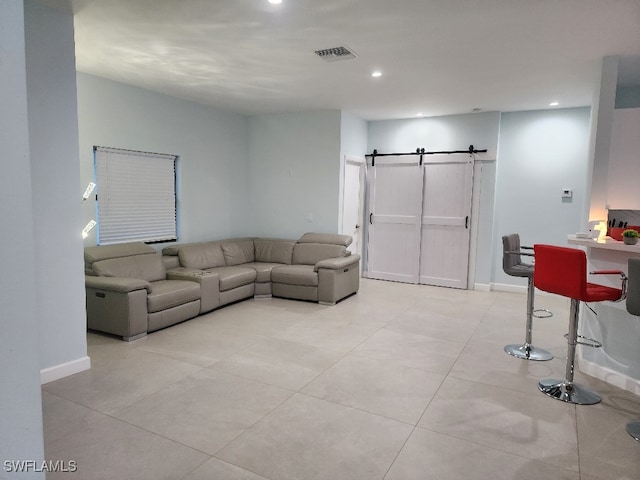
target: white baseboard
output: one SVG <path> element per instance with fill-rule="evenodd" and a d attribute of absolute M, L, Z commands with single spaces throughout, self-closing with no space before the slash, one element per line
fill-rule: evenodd
<path fill-rule="evenodd" d="M 85 356 L 78 359 L 51 367 L 40 370 L 41 380 L 41 384 L 44 384 L 90 369 L 91 365 L 89 356 Z"/>
<path fill-rule="evenodd" d="M 474 290 L 479 291 L 487 292 L 491 291 L 491 286 L 490 284 L 486 284 L 474 283 Z"/>
<path fill-rule="evenodd" d="M 635 379 L 627 376 L 622 373 L 614 371 L 608 368 L 586 360 L 579 354 L 578 363 L 578 369 L 579 371 L 622 389 L 637 395 L 640 395 L 640 380 Z"/>
<path fill-rule="evenodd" d="M 491 290 L 512 293 L 522 293 L 526 294 L 528 289 L 527 286 L 522 286 L 509 284 L 491 283 Z"/>

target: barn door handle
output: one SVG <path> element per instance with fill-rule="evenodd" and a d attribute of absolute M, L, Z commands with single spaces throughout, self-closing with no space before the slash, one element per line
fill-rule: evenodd
<path fill-rule="evenodd" d="M 370 217 L 369 218 L 370 224 L 372 224 L 372 221 L 373 213 L 370 213 Z"/>
<path fill-rule="evenodd" d="M 466 216 L 465 219 L 465 229 L 468 229 L 468 224 L 469 216 Z"/>

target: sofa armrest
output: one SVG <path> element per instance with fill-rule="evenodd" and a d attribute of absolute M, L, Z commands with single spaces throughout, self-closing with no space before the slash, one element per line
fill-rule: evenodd
<path fill-rule="evenodd" d="M 152 292 L 152 287 L 149 281 L 141 279 L 135 278 L 113 277 L 85 276 L 85 285 L 87 288 L 100 289 L 123 293 L 132 292 L 132 291 L 146 289 L 147 292 Z"/>
<path fill-rule="evenodd" d="M 318 302 L 325 305 L 333 305 L 340 300 L 357 292 L 359 288 L 359 279 L 360 271 L 359 264 L 360 256 L 356 254 L 349 257 L 327 259 L 317 263 L 316 268 L 318 275 Z"/>
<path fill-rule="evenodd" d="M 355 254 L 345 257 L 340 257 L 327 259 L 319 261 L 314 267 L 314 271 L 318 271 L 320 269 L 324 269 L 337 270 L 346 268 L 354 264 L 358 263 L 360 259 L 360 255 Z"/>
<path fill-rule="evenodd" d="M 148 282 L 138 279 L 111 277 L 86 277 L 86 302 L 87 328 L 119 336 L 128 341 L 144 336 L 148 329 L 148 317 L 147 306 Z"/>
<path fill-rule="evenodd" d="M 201 289 L 201 293 L 200 314 L 204 313 L 219 307 L 220 305 L 219 277 L 218 273 L 205 271 L 193 268 L 179 267 L 167 271 L 167 280 L 181 280 L 194 281 L 200 283 Z"/>

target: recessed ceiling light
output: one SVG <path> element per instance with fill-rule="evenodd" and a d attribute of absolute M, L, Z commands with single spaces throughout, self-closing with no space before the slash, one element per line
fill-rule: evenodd
<path fill-rule="evenodd" d="M 282 0 L 267 0 L 270 2 L 268 3 L 275 4 L 281 4 L 282 2 Z"/>
<path fill-rule="evenodd" d="M 377 70 L 375 72 L 374 70 L 371 74 L 372 77 L 380 77 L 382 76 L 382 72 Z"/>
<path fill-rule="evenodd" d="M 416 114 L 416 117 L 422 117 L 424 114 L 421 112 L 420 112 Z"/>
<path fill-rule="evenodd" d="M 559 102 L 558 101 L 554 101 L 550 103 L 549 106 L 558 106 L 559 104 Z"/>

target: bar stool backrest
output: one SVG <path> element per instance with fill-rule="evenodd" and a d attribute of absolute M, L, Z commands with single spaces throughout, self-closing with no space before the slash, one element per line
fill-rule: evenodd
<path fill-rule="evenodd" d="M 586 254 L 581 250 L 571 248 L 549 245 L 535 244 L 534 249 L 535 258 L 534 283 L 536 288 L 548 292 L 579 300 L 586 300 L 587 276 L 587 269 Z"/>
<path fill-rule="evenodd" d="M 640 258 L 630 258 L 628 261 L 628 287 L 626 305 L 629 313 L 640 316 Z"/>
<path fill-rule="evenodd" d="M 510 234 L 502 237 L 503 247 L 503 257 L 502 261 L 503 265 L 503 271 L 509 275 L 521 277 L 531 276 L 532 272 L 532 266 L 522 262 L 522 256 L 518 253 L 508 253 L 511 252 L 520 252 L 521 249 L 520 238 L 518 234 Z"/>

